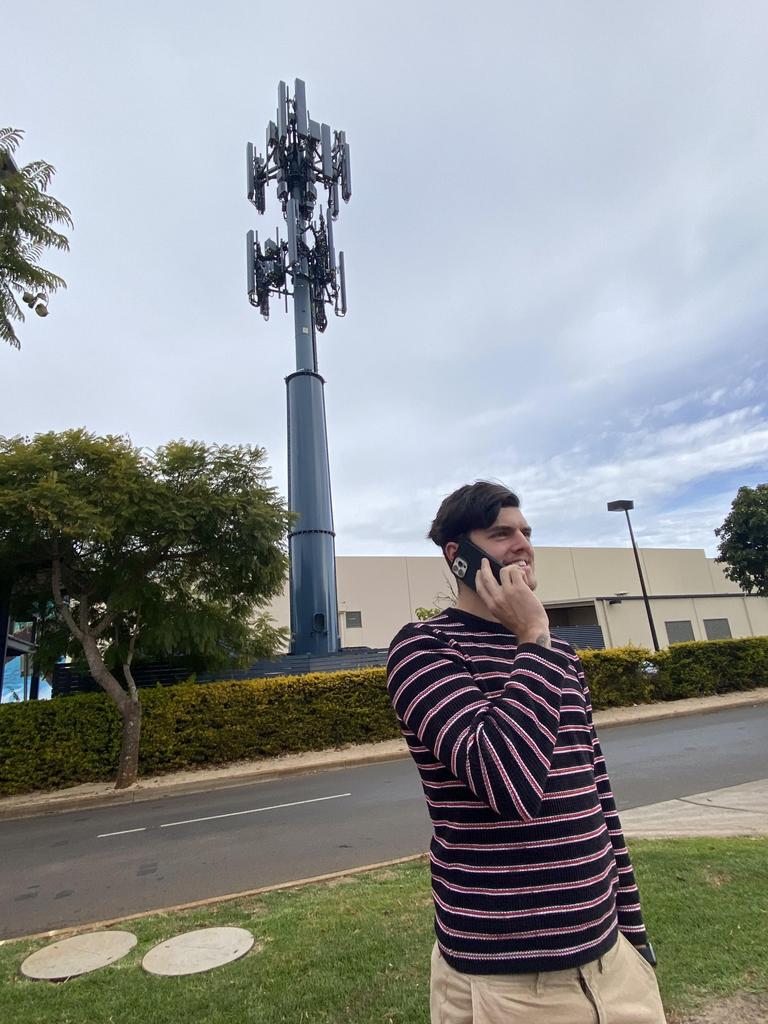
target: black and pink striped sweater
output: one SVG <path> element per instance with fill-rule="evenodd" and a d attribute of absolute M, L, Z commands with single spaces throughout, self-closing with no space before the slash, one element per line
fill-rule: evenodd
<path fill-rule="evenodd" d="M 432 820 L 431 865 L 436 933 L 441 951 L 452 968 L 474 975 L 557 970 L 582 965 L 602 955 L 617 941 L 617 927 L 637 946 L 647 942 L 637 888 L 592 718 L 589 693 L 579 658 L 568 644 L 553 638 L 551 650 L 535 644 L 521 644 L 501 625 L 453 608 L 430 620 L 406 625 L 391 643 L 388 666 L 388 686 L 394 708 L 420 775 Z"/>

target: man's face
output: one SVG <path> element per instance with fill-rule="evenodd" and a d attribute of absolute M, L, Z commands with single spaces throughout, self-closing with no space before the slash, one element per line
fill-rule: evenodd
<path fill-rule="evenodd" d="M 519 564 L 523 567 L 527 584 L 534 591 L 536 587 L 534 552 L 531 542 L 531 530 L 519 507 L 502 507 L 496 520 L 489 528 L 473 530 L 469 534 L 469 539 L 475 544 L 504 565 Z"/>

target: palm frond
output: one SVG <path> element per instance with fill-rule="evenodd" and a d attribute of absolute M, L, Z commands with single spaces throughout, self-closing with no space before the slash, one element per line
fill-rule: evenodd
<path fill-rule="evenodd" d="M 34 186 L 45 191 L 50 183 L 55 172 L 55 168 L 50 164 L 44 161 L 34 161 L 21 168 L 21 173 L 25 180 Z"/>
<path fill-rule="evenodd" d="M 0 129 L 0 148 L 10 152 L 15 152 L 22 139 L 24 134 L 23 130 L 8 127 Z"/>
<path fill-rule="evenodd" d="M 19 246 L 19 252 L 23 260 L 28 261 L 39 260 L 44 250 L 44 246 L 42 242 L 36 240 L 24 242 Z"/>
<path fill-rule="evenodd" d="M 16 162 L 8 156 L 17 148 L 23 137 L 22 130 L 3 127 L 0 131 L 0 164 L 4 168 L 0 186 L 0 338 L 17 349 L 21 346 L 11 321 L 24 319 L 24 314 L 17 300 L 23 291 L 50 293 L 67 286 L 62 278 L 38 264 L 47 247 L 67 251 L 70 242 L 54 225 L 74 226 L 69 208 L 46 192 L 55 172 L 53 165 L 39 159 L 17 169 Z"/>
<path fill-rule="evenodd" d="M 17 321 L 24 321 L 25 317 L 23 312 L 17 301 L 16 297 L 10 287 L 3 282 L 0 286 L 0 307 L 5 315 L 10 319 Z"/>
<path fill-rule="evenodd" d="M 10 319 L 24 320 L 23 316 L 10 289 L 4 286 L 0 286 L 0 338 L 15 348 L 20 349 L 20 343 Z"/>

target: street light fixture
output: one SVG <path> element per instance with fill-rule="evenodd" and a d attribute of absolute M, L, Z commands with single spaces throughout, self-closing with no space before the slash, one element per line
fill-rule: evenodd
<path fill-rule="evenodd" d="M 638 572 L 642 594 L 647 614 L 654 650 L 658 652 L 660 648 L 651 611 L 650 603 L 643 576 L 639 554 L 628 511 L 634 508 L 633 500 L 616 500 L 607 503 L 607 511 L 624 511 L 625 513 Z"/>

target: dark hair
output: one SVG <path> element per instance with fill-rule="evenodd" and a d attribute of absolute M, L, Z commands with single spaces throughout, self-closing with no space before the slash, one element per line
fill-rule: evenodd
<path fill-rule="evenodd" d="M 443 500 L 427 536 L 442 549 L 451 541 L 456 541 L 462 536 L 476 529 L 487 529 L 495 522 L 502 507 L 520 507 L 518 496 L 503 485 L 484 481 L 478 481 L 459 488 Z"/>

